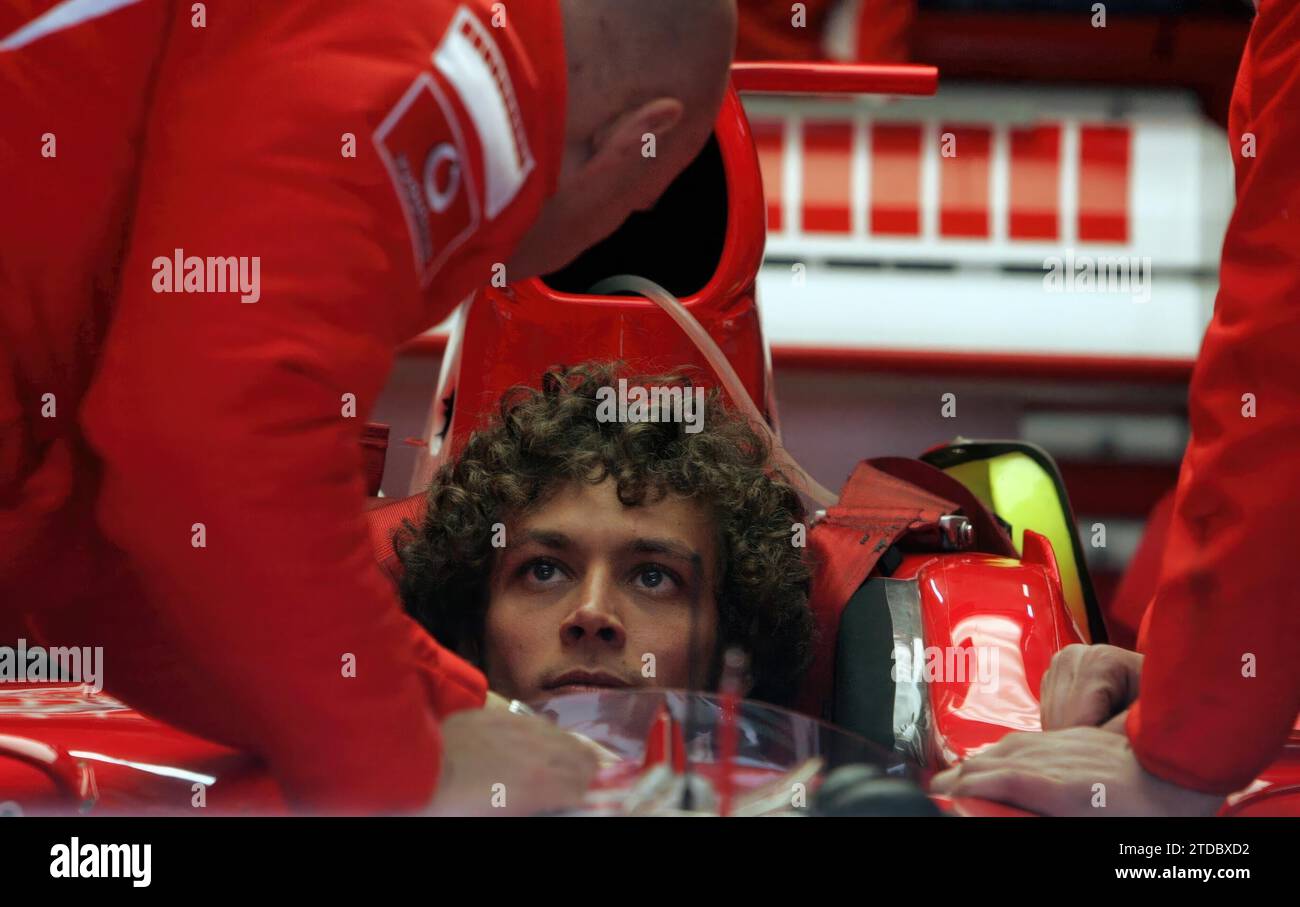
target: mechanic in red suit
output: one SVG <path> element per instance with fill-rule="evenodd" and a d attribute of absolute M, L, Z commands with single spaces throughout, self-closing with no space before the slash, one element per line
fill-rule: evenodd
<path fill-rule="evenodd" d="M 1300 606 L 1289 540 L 1300 490 L 1300 381 L 1295 365 L 1300 342 L 1300 174 L 1295 167 L 1300 140 L 1300 8 L 1290 0 L 1261 0 L 1237 81 L 1228 129 L 1236 166 L 1237 204 L 1225 238 L 1219 295 L 1189 390 L 1192 434 L 1180 477 L 1159 583 L 1138 640 L 1145 657 L 1109 646 L 1071 646 L 1058 655 L 1041 686 L 1044 727 L 1069 729 L 1040 734 L 1016 734 L 935 779 L 935 790 L 949 794 L 988 797 L 1055 814 L 1193 814 L 1214 812 L 1227 794 L 1247 786 L 1278 754 L 1300 711 Z M 1106 810 L 1096 809 L 1094 783 L 1107 784 Z"/>
<path fill-rule="evenodd" d="M 42 643 L 103 645 L 107 689 L 146 713 L 263 757 L 295 808 L 312 811 L 474 811 L 487 807 L 491 782 L 506 781 L 509 808 L 525 812 L 575 802 L 594 766 L 577 744 L 542 724 L 483 709 L 438 719 L 484 702 L 483 676 L 414 632 L 373 558 L 362 513 L 361 425 L 383 386 L 397 345 L 436 324 L 477 287 L 500 275 L 514 281 L 559 267 L 614 230 L 632 210 L 651 205 L 708 138 L 725 88 L 735 33 L 734 0 L 577 0 L 191 4 L 148 0 L 14 0 L 0 9 L 0 532 L 0 635 Z"/>

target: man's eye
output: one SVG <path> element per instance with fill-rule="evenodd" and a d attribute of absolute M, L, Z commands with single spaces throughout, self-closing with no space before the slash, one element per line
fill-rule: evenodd
<path fill-rule="evenodd" d="M 647 565 L 639 570 L 636 577 L 637 581 L 643 588 L 666 591 L 677 588 L 680 584 L 676 576 L 669 571 L 654 565 Z"/>
<path fill-rule="evenodd" d="M 533 559 L 521 565 L 516 575 L 528 583 L 534 585 L 552 585 L 563 576 L 563 570 L 559 565 L 549 560 L 539 559 Z"/>
<path fill-rule="evenodd" d="M 555 564 L 543 561 L 534 561 L 529 568 L 529 574 L 531 578 L 540 582 L 546 582 L 554 578 L 559 572 Z"/>

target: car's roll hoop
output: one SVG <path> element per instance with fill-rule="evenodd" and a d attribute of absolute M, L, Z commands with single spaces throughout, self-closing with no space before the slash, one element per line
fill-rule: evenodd
<path fill-rule="evenodd" d="M 938 90 L 939 73 L 937 67 L 917 64 L 859 64 L 780 62 L 738 62 L 732 66 L 732 84 L 739 93 L 798 94 L 859 94 L 933 96 Z"/>

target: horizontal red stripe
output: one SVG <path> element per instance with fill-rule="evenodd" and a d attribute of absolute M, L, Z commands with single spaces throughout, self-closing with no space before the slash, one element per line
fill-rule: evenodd
<path fill-rule="evenodd" d="M 1113 382 L 1181 385 L 1189 382 L 1194 361 L 1186 360 L 1128 357 L 1030 354 L 1001 354 L 972 352 L 889 350 L 864 348 L 811 347 L 774 345 L 771 351 L 774 365 L 779 368 L 821 371 L 1018 378 L 1076 383 Z M 423 335 L 403 345 L 398 353 L 404 356 L 441 356 L 446 351 L 446 335 Z"/>
<path fill-rule="evenodd" d="M 1058 381 L 1070 383 L 1106 382 L 1183 385 L 1189 382 L 1194 362 L 1190 360 L 1097 356 L 893 350 L 816 347 L 795 347 L 774 345 L 771 352 L 774 365 L 783 368 L 823 371 L 834 370 L 869 373 L 940 375 Z"/>
<path fill-rule="evenodd" d="M 933 66 L 917 64 L 859 64 L 760 62 L 737 62 L 732 66 L 732 79 L 737 91 L 746 92 L 921 95 L 935 95 L 938 84 L 938 70 Z"/>

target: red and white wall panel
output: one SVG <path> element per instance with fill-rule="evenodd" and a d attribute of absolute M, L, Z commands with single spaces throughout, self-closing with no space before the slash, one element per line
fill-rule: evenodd
<path fill-rule="evenodd" d="M 1191 96 L 1178 93 L 948 86 L 934 99 L 896 101 L 753 97 L 746 100 L 763 169 L 769 222 L 768 261 L 760 280 L 763 313 L 773 346 L 853 347 L 1192 359 L 1212 308 L 1220 246 L 1232 203 L 1231 168 L 1224 134 L 1200 114 Z M 1069 269 L 1087 260 L 1120 262 L 1142 270 L 1124 292 L 1045 288 L 1043 278 L 1053 258 Z"/>

